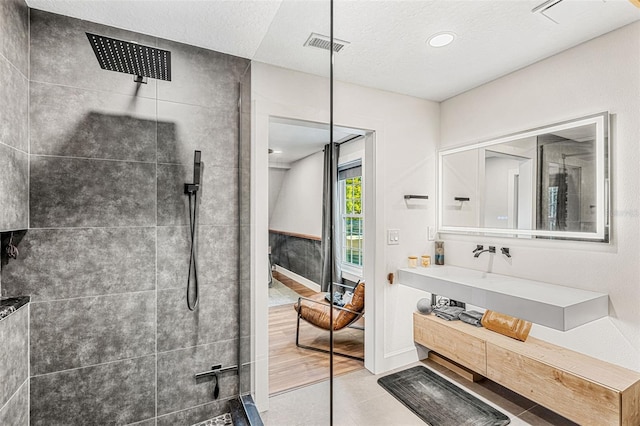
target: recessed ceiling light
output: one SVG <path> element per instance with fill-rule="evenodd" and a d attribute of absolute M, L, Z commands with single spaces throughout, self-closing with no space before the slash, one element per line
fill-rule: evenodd
<path fill-rule="evenodd" d="M 433 35 L 427 41 L 430 46 L 435 47 L 443 47 L 449 44 L 454 41 L 455 37 L 456 37 L 454 33 L 450 32 L 442 32 Z"/>

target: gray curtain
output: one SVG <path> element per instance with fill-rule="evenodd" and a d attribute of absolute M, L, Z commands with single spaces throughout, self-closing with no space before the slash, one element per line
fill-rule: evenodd
<path fill-rule="evenodd" d="M 321 252 L 322 268 L 321 291 L 325 292 L 330 291 L 332 282 L 341 282 L 341 275 L 339 259 L 335 257 L 339 251 L 337 245 L 340 239 L 335 235 L 338 228 L 334 226 L 338 218 L 336 212 L 337 188 L 337 161 L 339 154 L 339 144 L 334 143 L 325 145 L 324 152 L 323 199 L 323 203 Z"/>
<path fill-rule="evenodd" d="M 558 186 L 557 205 L 557 230 L 567 230 L 568 202 L 568 178 L 569 178 L 565 161 L 565 157 L 563 153 L 563 159 L 562 166 L 559 173 L 556 178 L 557 179 L 556 186 Z"/>

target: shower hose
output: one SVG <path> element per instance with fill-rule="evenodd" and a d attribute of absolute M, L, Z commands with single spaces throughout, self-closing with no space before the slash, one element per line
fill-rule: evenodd
<path fill-rule="evenodd" d="M 196 262 L 195 251 L 195 237 L 196 223 L 197 201 L 197 192 L 188 192 L 189 206 L 189 215 L 190 229 L 191 243 L 190 252 L 189 269 L 187 285 L 187 292 L 186 296 L 188 309 L 194 311 L 198 303 L 198 282 Z M 193 285 L 194 299 L 192 305 L 191 298 L 191 278 L 192 274 L 194 283 Z M 192 206 L 192 195 L 193 197 L 193 209 Z"/>

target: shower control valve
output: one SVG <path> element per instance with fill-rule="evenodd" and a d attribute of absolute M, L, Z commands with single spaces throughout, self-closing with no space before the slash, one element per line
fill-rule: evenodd
<path fill-rule="evenodd" d="M 184 188 L 185 194 L 192 194 L 198 191 L 199 187 L 199 184 L 189 184 L 185 183 Z"/>

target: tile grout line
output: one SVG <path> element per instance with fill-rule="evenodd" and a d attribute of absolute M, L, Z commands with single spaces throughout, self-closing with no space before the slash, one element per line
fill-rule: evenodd
<path fill-rule="evenodd" d="M 13 398 L 20 392 L 22 388 L 25 384 L 29 385 L 30 377 L 30 359 L 29 350 L 30 352 L 29 343 L 29 327 L 30 323 L 29 318 L 29 302 L 25 305 L 24 305 L 1 320 L 5 320 L 11 317 L 16 318 L 16 314 L 22 310 L 26 306 L 27 314 L 26 312 L 27 318 L 27 376 L 18 387 L 15 391 L 0 408 L 1 413 L 8 405 Z M 27 406 L 29 410 L 29 405 L 30 397 L 28 397 Z M 27 392 L 29 396 L 29 388 Z"/>
<path fill-rule="evenodd" d="M 65 373 L 89 368 L 104 366 L 122 362 L 136 360 L 150 357 L 155 355 L 152 353 L 142 355 L 133 357 L 125 358 L 99 363 L 83 366 L 59 370 L 51 372 L 33 375 L 31 378 L 37 378 L 54 375 L 55 374 Z"/>
<path fill-rule="evenodd" d="M 26 303 L 26 304 L 22 306 L 15 311 L 11 312 L 10 314 L 1 319 L 0 318 L 0 322 L 3 321 L 7 320 L 8 318 L 12 317 L 18 312 L 24 308 L 31 303 Z"/>
<path fill-rule="evenodd" d="M 94 88 L 78 86 L 74 86 L 66 84 L 55 83 L 41 80 L 30 80 L 34 83 L 50 86 L 54 86 L 91 92 L 103 94 L 109 94 L 133 98 L 139 98 L 154 101 L 157 103 L 161 102 L 194 107 L 201 108 L 208 110 L 220 111 L 220 115 L 232 115 L 235 107 L 229 107 L 229 111 L 227 111 L 223 108 L 207 105 L 196 104 L 167 99 L 161 99 L 156 96 L 132 95 L 110 90 L 102 90 Z M 158 88 L 158 84 L 156 82 L 156 92 Z M 10 61 L 6 60 L 13 66 Z M 23 74 L 18 70 L 22 76 Z"/>
<path fill-rule="evenodd" d="M 185 347 L 181 347 L 162 351 L 157 352 L 160 354 L 167 354 L 183 350 L 194 349 L 212 345 L 217 344 L 224 344 L 230 342 L 232 342 L 238 340 L 237 338 L 234 338 L 230 339 L 216 341 L 212 341 L 195 345 Z"/>
<path fill-rule="evenodd" d="M 21 153 L 29 155 L 29 152 L 15 147 L 4 142 L 0 141 L 0 145 L 5 146 L 8 148 L 12 149 Z M 28 147 L 27 150 L 29 149 Z M 27 138 L 28 140 L 28 137 Z"/>
<path fill-rule="evenodd" d="M 127 292 L 111 293 L 104 293 L 92 295 L 77 296 L 73 297 L 55 299 L 37 300 L 30 301 L 30 304 L 38 304 L 56 302 L 63 302 L 76 300 L 81 299 L 87 299 L 92 298 L 118 296 L 138 294 L 145 293 L 156 292 L 156 299 L 157 297 L 157 291 L 163 291 L 176 290 L 182 287 L 167 287 L 167 288 L 140 290 Z M 222 280 L 228 283 L 233 283 L 232 280 Z"/>
<path fill-rule="evenodd" d="M 27 221 L 26 228 L 29 229 L 31 224 L 30 220 L 31 206 L 31 153 L 31 99 L 30 95 L 31 91 L 31 82 L 30 78 L 31 70 L 31 8 L 28 9 L 27 46 L 27 94 L 27 167 Z M 30 357 L 29 359 L 29 365 L 30 363 Z M 30 398 L 29 399 L 29 405 L 30 403 Z"/>
<path fill-rule="evenodd" d="M 221 115 L 228 115 L 230 119 L 230 117 L 236 114 L 235 108 L 230 108 L 228 112 L 223 108 L 212 106 L 196 104 L 192 104 L 173 100 L 163 99 L 158 98 L 157 101 L 169 104 L 189 106 L 193 107 L 200 108 L 207 110 L 212 110 L 217 112 Z"/>
<path fill-rule="evenodd" d="M 90 157 L 70 156 L 66 155 L 44 154 L 31 154 L 32 156 L 48 158 L 61 158 L 65 159 L 86 160 L 96 161 L 113 162 L 123 163 L 146 164 L 157 164 L 153 161 L 148 161 L 132 160 L 128 159 L 124 160 L 123 159 L 101 158 Z"/>
<path fill-rule="evenodd" d="M 170 412 L 165 414 L 162 414 L 159 418 L 191 410 L 198 408 L 203 407 L 210 404 L 214 404 L 218 402 L 227 402 L 235 398 L 233 397 L 235 396 L 231 396 L 225 399 L 215 400 L 200 404 L 183 409 L 175 411 Z"/>
<path fill-rule="evenodd" d="M 25 384 L 28 385 L 29 380 L 28 376 L 20 385 L 16 390 L 8 399 L 2 407 L 0 407 L 0 413 L 8 406 L 11 401 L 21 390 L 25 385 Z"/>
<path fill-rule="evenodd" d="M 114 297 L 118 296 L 131 295 L 146 293 L 154 292 L 154 289 L 149 289 L 147 290 L 141 290 L 128 292 L 112 293 L 107 293 L 101 294 L 80 296 L 64 298 L 55 299 L 39 300 L 31 301 L 30 304 L 39 304 L 57 302 L 64 302 L 77 300 L 82 299 L 96 298 L 100 297 L 104 298 L 113 296 Z"/>
<path fill-rule="evenodd" d="M 233 171 L 240 170 L 240 168 L 236 166 L 232 167 L 227 166 L 223 163 L 215 164 L 216 163 L 212 164 L 207 164 L 207 168 L 218 169 L 229 170 Z M 170 162 L 160 162 L 160 161 L 156 164 L 160 165 L 175 166 L 181 166 L 186 168 L 191 166 L 192 165 L 188 163 Z"/>
<path fill-rule="evenodd" d="M 30 220 L 31 204 L 31 148 L 31 82 L 30 78 L 31 70 L 31 8 L 27 8 L 27 13 L 27 101 L 27 189 L 27 220 L 26 227 L 28 232 L 31 224 Z M 28 305 L 27 337 L 28 345 L 28 370 L 27 379 L 28 383 L 27 412 L 27 423 L 31 425 L 31 375 L 32 371 L 31 366 L 31 296 Z"/>
<path fill-rule="evenodd" d="M 108 94 L 126 97 L 133 98 L 138 98 L 145 99 L 153 101 L 155 97 L 151 96 L 133 95 L 117 92 L 112 91 L 114 90 L 103 90 L 92 88 L 87 87 L 73 86 L 65 84 L 49 82 L 40 80 L 31 80 L 31 82 L 38 84 L 49 86 L 53 86 L 79 90 L 96 93 L 103 94 Z"/>
<path fill-rule="evenodd" d="M 149 421 L 150 420 L 155 420 L 155 417 L 151 417 L 149 418 L 134 422 L 135 423 L 128 423 L 124 426 L 133 426 L 140 425 Z"/>
<path fill-rule="evenodd" d="M 0 58 L 3 59 L 14 69 L 24 78 L 28 81 L 29 77 L 24 74 L 10 59 L 5 56 L 0 52 Z M 29 72 L 29 60 L 27 60 L 27 75 Z"/>
<path fill-rule="evenodd" d="M 175 286 L 159 288 L 158 291 L 163 291 L 176 290 L 184 288 L 184 287 L 185 286 L 181 285 L 179 286 Z M 238 281 L 230 280 L 221 279 L 217 280 L 213 280 L 219 283 L 227 284 L 232 285 L 238 284 Z M 202 288 L 206 288 L 215 287 L 215 283 L 213 284 L 198 284 L 203 286 L 202 287 Z"/>
<path fill-rule="evenodd" d="M 37 230 L 71 230 L 69 229 L 78 230 L 109 229 L 107 230 L 116 229 L 144 229 L 146 228 L 151 229 L 155 227 L 152 225 L 123 225 L 121 226 L 77 226 L 55 227 L 31 227 L 28 229 Z"/>

